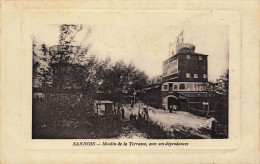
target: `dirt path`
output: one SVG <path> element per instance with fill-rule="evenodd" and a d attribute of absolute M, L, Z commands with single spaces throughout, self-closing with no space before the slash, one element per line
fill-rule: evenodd
<path fill-rule="evenodd" d="M 177 111 L 173 113 L 169 113 L 166 111 L 160 109 L 156 109 L 149 106 L 149 121 L 145 121 L 143 120 L 137 121 L 136 128 L 139 132 L 144 133 L 150 138 L 157 139 L 174 138 L 187 139 L 191 138 L 195 139 L 202 138 L 212 138 L 208 135 L 210 134 L 205 134 L 199 130 L 199 129 L 206 120 L 206 118 L 196 116 L 188 112 L 181 111 Z M 137 115 L 140 110 L 142 112 L 143 107 L 144 103 L 136 103 L 132 109 L 130 104 L 124 104 L 126 120 L 129 121 L 130 112 L 131 113 Z M 127 127 L 126 130 L 130 130 Z"/>

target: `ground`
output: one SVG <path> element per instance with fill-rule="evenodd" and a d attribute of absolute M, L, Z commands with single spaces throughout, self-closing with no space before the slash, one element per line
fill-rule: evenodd
<path fill-rule="evenodd" d="M 78 119 L 72 120 L 64 119 L 54 126 L 52 125 L 56 122 L 34 122 L 33 131 L 33 138 L 36 139 L 57 139 L 61 138 L 72 139 L 95 139 L 108 138 L 131 139 L 189 139 L 210 138 L 211 119 L 207 119 L 204 117 L 199 117 L 192 114 L 188 112 L 182 111 L 174 111 L 172 114 L 165 110 L 152 108 L 153 107 L 148 106 L 148 119 L 144 119 L 143 117 L 137 117 L 137 120 L 134 122 L 130 122 L 130 113 L 134 114 L 138 116 L 139 111 L 141 114 L 143 110 L 143 103 L 140 102 L 135 104 L 132 109 L 130 104 L 122 104 L 124 108 L 125 112 L 125 117 L 122 121 L 121 114 L 117 115 L 101 115 L 97 117 L 92 115 L 87 118 L 85 116 Z M 44 116 L 39 114 L 38 114 L 38 116 Z"/>
<path fill-rule="evenodd" d="M 127 121 L 126 123 L 125 121 L 123 128 L 122 126 L 122 131 L 119 137 L 117 138 L 120 139 L 147 139 L 150 137 L 147 134 L 143 133 L 138 130 L 132 125 Z"/>
<path fill-rule="evenodd" d="M 125 118 L 122 123 L 123 124 L 121 134 L 116 138 L 121 139 L 147 139 L 150 137 L 147 134 L 142 132 L 137 129 L 136 129 L 134 125 L 130 123 L 130 115 L 131 111 L 130 109 L 130 105 L 125 104 L 124 106 L 123 104 L 125 111 Z"/>
<path fill-rule="evenodd" d="M 175 136 L 177 138 L 183 138 L 183 135 L 188 138 L 211 138 L 209 132 L 209 130 L 211 126 L 210 122 L 207 118 L 203 117 L 199 117 L 192 114 L 188 112 L 182 111 L 174 111 L 173 113 L 169 113 L 168 111 L 160 109 L 156 109 L 152 107 L 148 106 L 149 112 L 148 110 L 149 116 L 149 122 L 153 122 L 151 123 L 156 124 L 164 130 L 162 131 L 173 133 L 173 138 L 175 134 L 180 136 Z M 124 106 L 126 119 L 127 117 L 128 119 L 131 113 L 138 115 L 138 111 L 142 112 L 143 107 L 144 103 L 136 103 L 132 109 L 130 104 L 125 104 Z M 132 130 L 129 135 L 131 135 L 131 132 L 137 133 L 135 128 L 134 130 Z"/>

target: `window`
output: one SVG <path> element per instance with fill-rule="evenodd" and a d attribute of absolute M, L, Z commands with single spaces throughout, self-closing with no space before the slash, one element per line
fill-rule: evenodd
<path fill-rule="evenodd" d="M 185 84 L 180 84 L 180 90 L 184 90 L 185 88 Z"/>
<path fill-rule="evenodd" d="M 199 60 L 203 60 L 203 57 L 201 56 L 199 56 Z"/>
<path fill-rule="evenodd" d="M 207 74 L 203 74 L 203 78 L 207 78 Z"/>
<path fill-rule="evenodd" d="M 194 90 L 197 91 L 199 86 L 198 84 L 194 84 Z"/>
<path fill-rule="evenodd" d="M 198 78 L 198 74 L 194 74 L 194 78 Z"/>
<path fill-rule="evenodd" d="M 163 89 L 166 90 L 168 89 L 168 85 L 163 85 Z"/>
<path fill-rule="evenodd" d="M 190 73 L 186 73 L 186 78 L 190 78 Z"/>
<path fill-rule="evenodd" d="M 186 86 L 186 90 L 192 90 L 193 89 L 193 85 L 191 84 L 187 84 Z"/>
<path fill-rule="evenodd" d="M 174 85 L 174 90 L 178 90 L 178 85 Z"/>
<path fill-rule="evenodd" d="M 187 59 L 190 59 L 192 57 L 189 55 L 187 55 Z"/>

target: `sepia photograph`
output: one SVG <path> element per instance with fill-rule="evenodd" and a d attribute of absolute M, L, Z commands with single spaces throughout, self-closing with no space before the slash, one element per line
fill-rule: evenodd
<path fill-rule="evenodd" d="M 183 164 L 226 164 L 259 164 L 259 24 L 259 3 L 255 1 L 150 1 L 137 0 L 131 1 L 60 1 L 52 0 L 38 1 L 34 0 L 30 1 L 2 0 L 0 4 L 0 59 L 1 65 L 0 88 L 0 164 L 24 163 L 29 164 L 111 163 L 136 164 L 178 163 Z"/>
<path fill-rule="evenodd" d="M 182 23 L 174 24 L 142 23 L 142 19 L 148 18 L 150 14 L 141 14 L 142 18 L 134 21 L 130 16 L 119 24 L 112 22 L 105 24 L 50 24 L 36 29 L 33 33 L 32 47 L 33 67 L 32 78 L 33 82 L 32 105 L 32 139 L 228 139 L 228 125 L 229 61 L 229 40 L 228 35 L 229 27 L 225 25 L 213 25 L 209 24 L 195 25 Z"/>

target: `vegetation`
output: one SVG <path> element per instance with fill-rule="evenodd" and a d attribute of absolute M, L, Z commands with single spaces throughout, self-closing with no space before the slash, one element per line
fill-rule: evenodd
<path fill-rule="evenodd" d="M 89 54 L 90 45 L 82 46 L 84 41 L 91 32 L 90 27 L 87 31 L 87 34 L 83 41 L 76 46 L 74 38 L 84 27 L 81 25 L 74 25 L 62 24 L 60 28 L 59 45 L 53 45 L 49 47 L 45 44 L 34 38 L 33 43 L 33 85 L 34 89 L 33 98 L 33 137 L 36 138 L 55 138 L 70 137 L 68 138 L 82 137 L 80 130 L 77 132 L 71 132 L 82 126 L 89 136 L 85 134 L 84 138 L 101 138 L 105 135 L 113 137 L 117 134 L 112 134 L 120 131 L 119 120 L 115 119 L 111 125 L 119 130 L 111 130 L 103 134 L 99 134 L 100 130 L 108 129 L 110 124 L 106 124 L 107 119 L 100 118 L 98 127 L 93 111 L 93 107 L 96 94 L 100 93 L 105 95 L 109 95 L 110 100 L 115 103 L 119 102 L 126 101 L 126 97 L 131 96 L 135 90 L 145 87 L 148 83 L 148 77 L 144 72 L 137 69 L 133 63 L 127 64 L 121 60 L 112 63 L 110 57 L 104 60 L 98 59 L 93 54 Z"/>
<path fill-rule="evenodd" d="M 229 72 L 227 69 L 226 72 L 217 79 L 216 82 L 209 82 L 204 85 L 204 90 L 210 93 L 224 95 L 228 96 L 229 86 Z"/>

